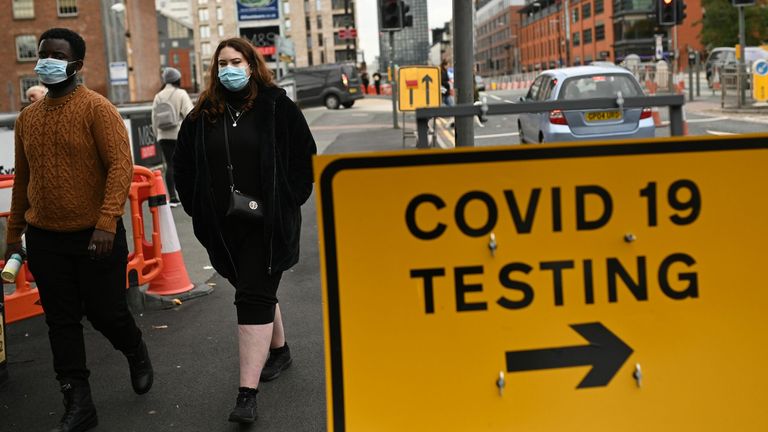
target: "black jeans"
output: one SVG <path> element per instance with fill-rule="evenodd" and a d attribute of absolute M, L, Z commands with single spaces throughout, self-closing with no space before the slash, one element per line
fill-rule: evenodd
<path fill-rule="evenodd" d="M 166 186 L 170 199 L 177 199 L 177 193 L 175 188 L 175 184 L 173 172 L 173 156 L 177 144 L 177 140 L 161 139 L 159 142 L 163 155 L 165 163 L 165 180 Z"/>
<path fill-rule="evenodd" d="M 66 233 L 49 231 L 29 226 L 26 233 L 27 252 L 30 269 L 35 278 L 49 331 L 49 337 L 53 355 L 54 369 L 60 382 L 70 379 L 87 379 L 90 373 L 86 366 L 86 360 L 83 330 L 81 323 L 82 316 L 86 315 L 91 324 L 109 340 L 114 348 L 123 352 L 133 352 L 140 344 L 142 336 L 127 306 L 126 295 L 126 279 L 127 251 L 126 233 L 121 220 L 118 224 L 111 256 L 99 259 L 92 259 L 87 249 L 94 229 Z"/>

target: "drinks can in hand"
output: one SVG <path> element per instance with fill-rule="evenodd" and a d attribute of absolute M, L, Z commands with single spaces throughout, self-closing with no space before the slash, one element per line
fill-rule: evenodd
<path fill-rule="evenodd" d="M 15 281 L 18 271 L 21 266 L 23 260 L 20 254 L 14 252 L 8 260 L 0 275 L 2 277 L 3 281 L 11 283 Z"/>

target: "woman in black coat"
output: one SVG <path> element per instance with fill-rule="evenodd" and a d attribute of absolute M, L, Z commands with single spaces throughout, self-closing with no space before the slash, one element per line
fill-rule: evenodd
<path fill-rule="evenodd" d="M 213 267 L 235 287 L 235 304 L 237 312 L 240 361 L 240 384 L 236 405 L 228 420 L 248 424 L 256 419 L 256 395 L 259 382 L 276 378 L 292 361 L 285 336 L 276 294 L 282 273 L 298 262 L 301 221 L 300 207 L 310 196 L 313 184 L 311 158 L 316 152 L 316 145 L 303 115 L 282 89 L 277 88 L 263 58 L 246 39 L 233 38 L 221 41 L 213 57 L 208 87 L 200 96 L 198 103 L 182 124 L 173 161 L 176 185 L 184 210 L 192 216 L 195 235 L 207 251 Z M 261 216 L 233 214 L 230 209 L 233 190 L 246 197 L 246 213 L 261 210 Z"/>

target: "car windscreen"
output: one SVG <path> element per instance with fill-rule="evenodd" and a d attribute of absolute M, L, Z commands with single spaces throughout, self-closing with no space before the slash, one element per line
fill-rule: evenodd
<path fill-rule="evenodd" d="M 356 67 L 348 65 L 345 65 L 341 68 L 343 69 L 343 73 L 345 73 L 349 79 L 357 79 L 358 77 L 358 71 Z"/>
<path fill-rule="evenodd" d="M 595 74 L 593 75 L 579 76 L 566 79 L 558 95 L 558 99 L 565 99 L 569 100 L 578 99 L 597 98 L 616 97 L 619 91 L 625 97 L 634 97 L 643 95 L 642 90 L 631 75 L 623 74 Z"/>

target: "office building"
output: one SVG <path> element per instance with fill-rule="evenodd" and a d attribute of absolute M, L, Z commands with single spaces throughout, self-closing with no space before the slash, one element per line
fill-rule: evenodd
<path fill-rule="evenodd" d="M 410 7 L 409 13 L 413 18 L 413 26 L 394 32 L 394 51 L 393 62 L 397 65 L 401 66 L 408 65 L 427 65 L 430 48 L 429 38 L 428 17 L 427 0 L 404 0 L 406 4 Z M 379 40 L 380 54 L 380 67 L 385 71 L 390 59 L 390 32 L 381 32 Z M 379 26 L 381 29 L 381 22 Z"/>
<path fill-rule="evenodd" d="M 476 37 L 475 46 L 475 72 L 484 77 L 491 76 L 509 75 L 521 71 L 520 63 L 521 17 L 519 11 L 524 5 L 523 0 L 490 0 L 482 3 L 482 7 L 477 8 L 475 20 Z"/>

